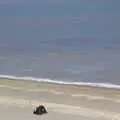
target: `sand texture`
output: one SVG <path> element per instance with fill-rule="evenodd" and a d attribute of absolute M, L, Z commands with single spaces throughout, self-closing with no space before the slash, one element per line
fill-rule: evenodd
<path fill-rule="evenodd" d="M 45 120 L 120 120 L 120 90 L 115 89 L 97 88 L 88 87 L 84 86 L 70 85 L 64 85 L 48 83 L 38 82 L 26 81 L 12 80 L 4 79 L 0 79 L 0 119 L 3 120 L 40 120 L 38 119 Z M 35 107 L 36 106 L 40 104 L 43 104 L 47 108 L 48 114 L 44 115 L 40 117 L 40 116 L 33 115 L 33 111 Z"/>

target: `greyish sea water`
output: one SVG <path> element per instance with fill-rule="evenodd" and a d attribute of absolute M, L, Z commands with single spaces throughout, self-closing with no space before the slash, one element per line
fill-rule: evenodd
<path fill-rule="evenodd" d="M 120 0 L 55 0 L 18 0 L 1 0 L 0 3 L 0 73 L 0 77 L 3 78 L 34 80 L 50 82 L 66 83 L 75 84 L 85 84 L 101 86 L 109 87 L 113 87 L 120 88 L 120 21 L 120 6 L 119 8 Z"/>

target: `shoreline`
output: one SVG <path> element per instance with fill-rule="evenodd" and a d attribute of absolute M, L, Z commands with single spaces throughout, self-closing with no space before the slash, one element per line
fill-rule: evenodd
<path fill-rule="evenodd" d="M 97 88 L 101 88 L 105 89 L 103 88 L 110 89 L 119 89 L 120 91 L 120 85 L 119 84 L 105 83 L 96 83 L 92 82 L 94 83 L 90 82 L 92 83 L 86 82 L 65 82 L 61 81 L 51 80 L 47 78 L 41 78 L 27 77 L 19 77 L 7 75 L 0 75 L 0 81 L 1 79 L 8 80 L 12 80 L 23 81 L 38 82 L 43 83 L 54 84 L 58 85 L 56 84 L 63 85 L 72 85 L 79 86 L 90 87 Z"/>
<path fill-rule="evenodd" d="M 11 79 L 5 79 L 7 78 L 1 79 L 0 77 L 0 87 L 4 86 L 3 87 L 5 86 L 3 85 L 7 86 L 8 85 L 10 87 L 15 88 L 13 87 L 18 87 L 23 88 L 21 87 L 28 89 L 26 88 L 31 89 L 44 89 L 45 87 L 49 89 L 53 89 L 54 91 L 54 89 L 60 91 L 64 91 L 64 87 L 66 90 L 66 88 L 68 89 L 67 92 L 69 92 L 69 90 L 73 88 L 75 92 L 78 90 L 87 91 L 91 91 L 93 93 L 92 89 L 93 90 L 98 91 L 103 94 L 105 90 L 106 91 L 111 91 L 111 94 L 113 90 L 115 93 L 119 93 L 120 91 L 120 89 L 112 88 L 102 87 L 92 86 L 86 85 L 70 84 L 63 84 L 48 82 L 39 81 L 27 80 Z"/>
<path fill-rule="evenodd" d="M 49 94 L 60 95 L 65 95 L 63 96 L 67 95 L 66 96 L 79 98 L 80 97 L 87 97 L 88 95 L 88 99 L 91 95 L 92 96 L 91 98 L 95 99 L 100 98 L 101 100 L 105 98 L 106 97 L 109 101 L 109 96 L 110 96 L 115 99 L 120 98 L 120 91 L 119 89 L 109 88 L 94 87 L 83 85 L 78 85 L 60 84 L 54 83 L 33 81 L 19 80 L 4 79 L 0 79 L 0 88 L 5 88 L 15 90 L 25 91 L 30 92 L 28 91 L 33 92 L 41 92 Z M 98 97 L 101 96 L 103 97 Z M 95 95 L 95 98 L 94 97 Z"/>

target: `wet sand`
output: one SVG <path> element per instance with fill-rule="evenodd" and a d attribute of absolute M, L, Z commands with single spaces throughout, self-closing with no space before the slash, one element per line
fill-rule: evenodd
<path fill-rule="evenodd" d="M 85 86 L 69 85 L 64 85 L 48 83 L 40 82 L 12 80 L 4 79 L 0 79 L 0 106 L 1 104 L 0 111 L 0 118 L 3 120 L 34 120 L 42 119 L 43 120 L 120 120 L 120 90 L 115 89 L 99 88 L 94 88 Z M 33 110 L 37 104 L 42 104 L 46 106 L 48 113 L 48 114 L 41 116 L 41 118 L 38 116 L 33 115 Z"/>

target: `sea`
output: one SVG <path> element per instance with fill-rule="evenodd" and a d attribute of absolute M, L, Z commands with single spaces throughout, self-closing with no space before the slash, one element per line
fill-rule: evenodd
<path fill-rule="evenodd" d="M 52 82 L 62 84 L 70 84 L 85 85 L 101 87 L 113 88 L 120 89 L 120 6 L 119 8 L 120 0 L 54 0 L 1 0 L 0 3 L 0 78 L 16 79 L 25 80 L 30 80 L 48 82 Z"/>

